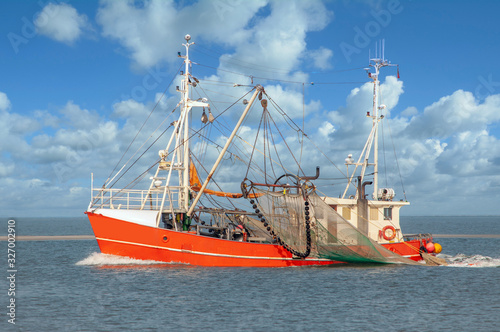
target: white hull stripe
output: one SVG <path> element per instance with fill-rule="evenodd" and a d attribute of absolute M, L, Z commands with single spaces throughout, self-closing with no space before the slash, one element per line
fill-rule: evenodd
<path fill-rule="evenodd" d="M 246 256 L 225 254 L 221 254 L 202 252 L 182 249 L 178 249 L 144 244 L 125 241 L 115 240 L 96 237 L 97 240 L 102 241 L 106 241 L 132 245 L 145 247 L 157 249 L 161 249 L 175 252 L 186 253 L 201 255 L 218 257 L 231 258 L 247 259 L 270 260 L 283 260 L 296 261 L 301 259 L 288 258 L 274 257 Z M 307 258 L 305 260 L 310 261 L 337 262 L 332 260 L 319 258 L 313 259 Z"/>

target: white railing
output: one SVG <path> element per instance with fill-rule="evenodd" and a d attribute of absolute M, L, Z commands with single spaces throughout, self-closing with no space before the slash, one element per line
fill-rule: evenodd
<path fill-rule="evenodd" d="M 163 197 L 164 189 L 141 190 L 131 189 L 109 189 L 97 188 L 92 190 L 92 197 L 91 208 L 123 209 L 126 210 L 140 210 L 142 206 L 142 210 L 158 210 L 160 209 Z M 166 197 L 163 210 L 167 211 L 178 208 L 179 194 L 179 190 L 175 188 L 173 189 L 167 189 L 167 197 Z"/>

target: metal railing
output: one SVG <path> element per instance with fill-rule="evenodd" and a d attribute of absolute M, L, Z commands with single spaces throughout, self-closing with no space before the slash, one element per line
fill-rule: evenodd
<path fill-rule="evenodd" d="M 136 210 L 149 210 L 159 210 L 161 206 L 164 192 L 164 189 L 141 190 L 133 189 L 109 189 L 97 188 L 92 190 L 92 201 L 91 208 L 104 208 L 113 209 Z M 179 189 L 177 188 L 172 189 L 167 189 L 165 202 L 164 205 L 163 210 L 170 210 L 178 208 L 179 198 Z"/>
<path fill-rule="evenodd" d="M 403 237 L 404 241 L 418 240 L 427 239 L 431 239 L 433 238 L 432 234 L 428 233 L 421 233 L 417 234 L 403 234 Z"/>

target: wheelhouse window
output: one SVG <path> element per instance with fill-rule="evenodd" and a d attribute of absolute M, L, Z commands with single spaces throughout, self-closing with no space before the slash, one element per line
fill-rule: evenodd
<path fill-rule="evenodd" d="M 392 207 L 387 207 L 389 208 L 384 208 L 384 219 L 387 220 L 392 220 Z"/>

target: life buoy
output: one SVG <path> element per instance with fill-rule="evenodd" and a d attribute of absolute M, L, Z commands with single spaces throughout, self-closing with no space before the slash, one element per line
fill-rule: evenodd
<path fill-rule="evenodd" d="M 385 226 L 382 230 L 382 234 L 384 239 L 388 241 L 393 240 L 396 236 L 396 230 L 393 226 L 387 225 L 389 226 Z M 391 232 L 388 236 L 387 232 L 389 229 Z"/>

